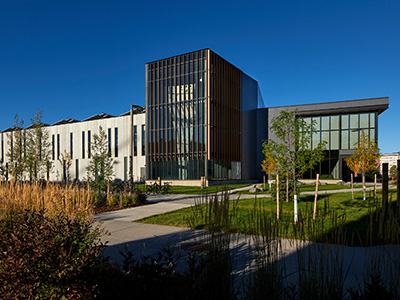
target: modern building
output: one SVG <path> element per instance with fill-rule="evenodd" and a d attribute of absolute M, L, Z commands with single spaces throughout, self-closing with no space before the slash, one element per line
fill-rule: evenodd
<path fill-rule="evenodd" d="M 384 163 L 388 163 L 388 169 L 390 172 L 390 168 L 394 166 L 397 166 L 397 161 L 400 160 L 400 152 L 396 153 L 389 153 L 383 154 L 380 158 L 380 164 L 379 168 L 381 175 L 382 173 L 382 166 Z"/>
<path fill-rule="evenodd" d="M 109 144 L 109 151 L 115 162 L 115 177 L 126 181 L 132 173 L 133 179 L 144 178 L 151 180 L 161 179 L 172 181 L 176 180 L 199 184 L 201 178 L 205 177 L 208 182 L 247 181 L 260 181 L 262 177 L 261 163 L 263 159 L 262 148 L 263 141 L 275 138 L 269 128 L 274 118 L 283 110 L 295 110 L 298 116 L 304 117 L 307 122 L 315 121 L 317 127 L 311 143 L 312 148 L 321 141 L 327 141 L 327 148 L 325 158 L 315 169 L 306 173 L 303 178 L 315 178 L 316 173 L 327 179 L 347 179 L 349 171 L 342 160 L 351 155 L 362 132 L 371 139 L 378 140 L 378 116 L 388 108 L 389 97 L 289 106 L 265 107 L 258 83 L 239 69 L 209 49 L 196 51 L 147 63 L 145 67 L 146 85 L 146 108 L 136 107 L 131 116 L 130 112 L 117 116 L 102 114 L 80 121 L 69 119 L 46 126 L 51 140 L 53 168 L 51 180 L 61 180 L 63 170 L 59 160 L 61 153 L 65 150 L 72 155 L 71 179 L 85 180 L 86 176 L 86 168 L 91 158 L 90 153 L 93 134 L 98 133 L 100 125 L 106 132 Z M 13 129 L 9 128 L 0 133 L 1 142 L 0 161 L 4 166 L 11 163 L 6 155 L 12 146 Z"/>
<path fill-rule="evenodd" d="M 247 117 L 250 111 L 256 112 L 257 108 L 263 107 L 257 82 L 209 49 L 197 51 L 152 62 L 146 64 L 146 119 L 148 131 L 146 162 L 148 178 L 153 179 L 160 178 L 175 180 L 197 180 L 204 176 L 211 180 L 243 180 L 256 179 L 253 171 L 257 166 L 253 156 L 256 152 L 258 141 L 255 134 L 242 134 L 256 131 L 257 124 L 255 119 Z"/>
<path fill-rule="evenodd" d="M 105 131 L 108 141 L 108 151 L 114 162 L 114 170 L 115 178 L 128 181 L 130 173 L 130 158 L 132 152 L 132 176 L 135 181 L 145 177 L 145 116 L 143 108 L 136 106 L 131 115 L 129 111 L 119 116 L 114 116 L 104 113 L 90 117 L 81 121 L 70 119 L 61 120 L 51 125 L 45 125 L 44 128 L 48 133 L 51 150 L 51 160 L 53 167 L 50 176 L 50 181 L 59 181 L 63 180 L 64 172 L 61 160 L 63 153 L 67 152 L 71 157 L 71 166 L 68 171 L 69 175 L 69 180 L 86 180 L 87 176 L 86 169 L 92 157 L 91 148 L 93 141 L 94 135 L 99 133 L 100 127 Z M 0 162 L 2 162 L 4 167 L 16 162 L 9 161 L 8 154 L 16 139 L 12 127 L 0 133 L 1 146 L 0 149 Z M 46 179 L 46 174 L 40 174 L 42 178 Z M 25 175 L 26 180 L 30 180 L 28 174 Z M 132 140 L 132 149 L 130 146 L 130 140 Z M 12 178 L 8 173 L 7 177 Z M 133 124 L 131 132 L 131 124 Z"/>

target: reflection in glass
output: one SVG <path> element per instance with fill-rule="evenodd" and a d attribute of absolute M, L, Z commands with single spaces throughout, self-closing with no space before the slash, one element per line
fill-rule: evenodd
<path fill-rule="evenodd" d="M 338 150 L 339 148 L 339 131 L 331 131 L 330 136 L 331 134 L 331 140 L 330 149 L 334 150 Z"/>
<path fill-rule="evenodd" d="M 368 126 L 369 114 L 367 113 L 363 113 L 365 114 L 360 114 L 360 128 L 368 128 Z"/>
<path fill-rule="evenodd" d="M 359 115 L 357 114 L 351 114 L 350 117 L 350 127 L 351 129 L 355 129 L 359 128 L 359 118 L 358 120 Z"/>
<path fill-rule="evenodd" d="M 341 149 L 349 149 L 349 131 L 347 130 L 342 130 L 341 133 Z"/>
<path fill-rule="evenodd" d="M 349 124 L 348 126 L 349 120 L 349 116 L 347 115 L 342 115 L 341 118 L 341 129 L 348 129 L 349 127 L 348 128 Z"/>
<path fill-rule="evenodd" d="M 330 117 L 330 122 L 331 130 L 338 130 L 339 128 L 339 116 L 337 115 L 333 116 Z"/>
<path fill-rule="evenodd" d="M 329 130 L 329 116 L 323 116 L 325 117 L 321 117 L 321 130 Z"/>

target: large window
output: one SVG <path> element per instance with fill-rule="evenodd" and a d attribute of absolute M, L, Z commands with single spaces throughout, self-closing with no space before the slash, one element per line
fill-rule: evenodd
<path fill-rule="evenodd" d="M 114 146 L 115 150 L 115 157 L 118 157 L 118 128 L 115 128 L 115 132 L 114 136 L 115 142 L 115 148 Z"/>
<path fill-rule="evenodd" d="M 142 137 L 141 135 L 142 143 L 142 156 L 146 155 L 145 154 L 145 125 L 142 125 Z M 169 136 L 169 141 L 171 138 L 171 136 Z"/>
<path fill-rule="evenodd" d="M 111 137 L 112 139 L 111 134 L 111 128 L 109 128 L 108 131 L 108 156 L 111 157 L 111 139 L 112 141 Z"/>
<path fill-rule="evenodd" d="M 323 178 L 339 179 L 339 150 L 347 150 L 354 149 L 357 145 L 361 135 L 363 132 L 370 140 L 377 140 L 376 131 L 377 112 L 368 112 L 362 113 L 306 117 L 304 119 L 309 125 L 311 121 L 315 122 L 315 132 L 313 133 L 311 143 L 313 148 L 317 147 L 318 143 L 321 141 L 326 141 L 326 148 L 325 159 L 315 169 L 305 174 L 305 177 L 311 177 L 315 178 L 315 173 L 319 172 Z"/>
<path fill-rule="evenodd" d="M 73 134 L 71 131 L 70 136 L 70 150 L 71 160 L 73 157 Z"/>
<path fill-rule="evenodd" d="M 91 156 L 91 132 L 89 129 L 88 134 L 88 157 L 90 160 Z"/>
<path fill-rule="evenodd" d="M 134 156 L 137 156 L 137 127 L 138 126 L 134 125 Z"/>
<path fill-rule="evenodd" d="M 82 159 L 86 158 L 85 157 L 85 133 L 86 132 L 82 131 Z"/>

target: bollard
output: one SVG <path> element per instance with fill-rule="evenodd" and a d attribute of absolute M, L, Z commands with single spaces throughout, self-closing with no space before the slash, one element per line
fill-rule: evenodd
<path fill-rule="evenodd" d="M 297 223 L 298 219 L 298 215 L 297 200 L 297 195 L 294 195 L 294 223 Z"/>

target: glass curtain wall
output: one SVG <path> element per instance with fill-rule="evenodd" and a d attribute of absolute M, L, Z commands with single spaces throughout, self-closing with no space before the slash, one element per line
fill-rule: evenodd
<path fill-rule="evenodd" d="M 148 161 L 148 175 L 151 180 L 156 178 L 185 180 L 190 179 L 198 179 L 205 174 L 206 146 L 206 101 L 207 79 L 207 50 L 202 50 L 146 64 L 147 78 L 146 85 L 147 91 Z"/>
<path fill-rule="evenodd" d="M 366 113 L 344 114 L 336 115 L 318 116 L 304 117 L 305 121 L 309 123 L 313 121 L 315 124 L 315 131 L 312 137 L 312 142 L 311 147 L 314 148 L 322 141 L 326 141 L 326 147 L 325 158 L 315 169 L 305 173 L 303 176 L 305 179 L 310 178 L 316 178 L 316 173 L 321 174 L 321 179 L 339 179 L 340 177 L 339 171 L 340 159 L 340 150 L 348 150 L 355 149 L 363 131 L 369 140 L 377 140 L 377 112 L 364 112 Z"/>

